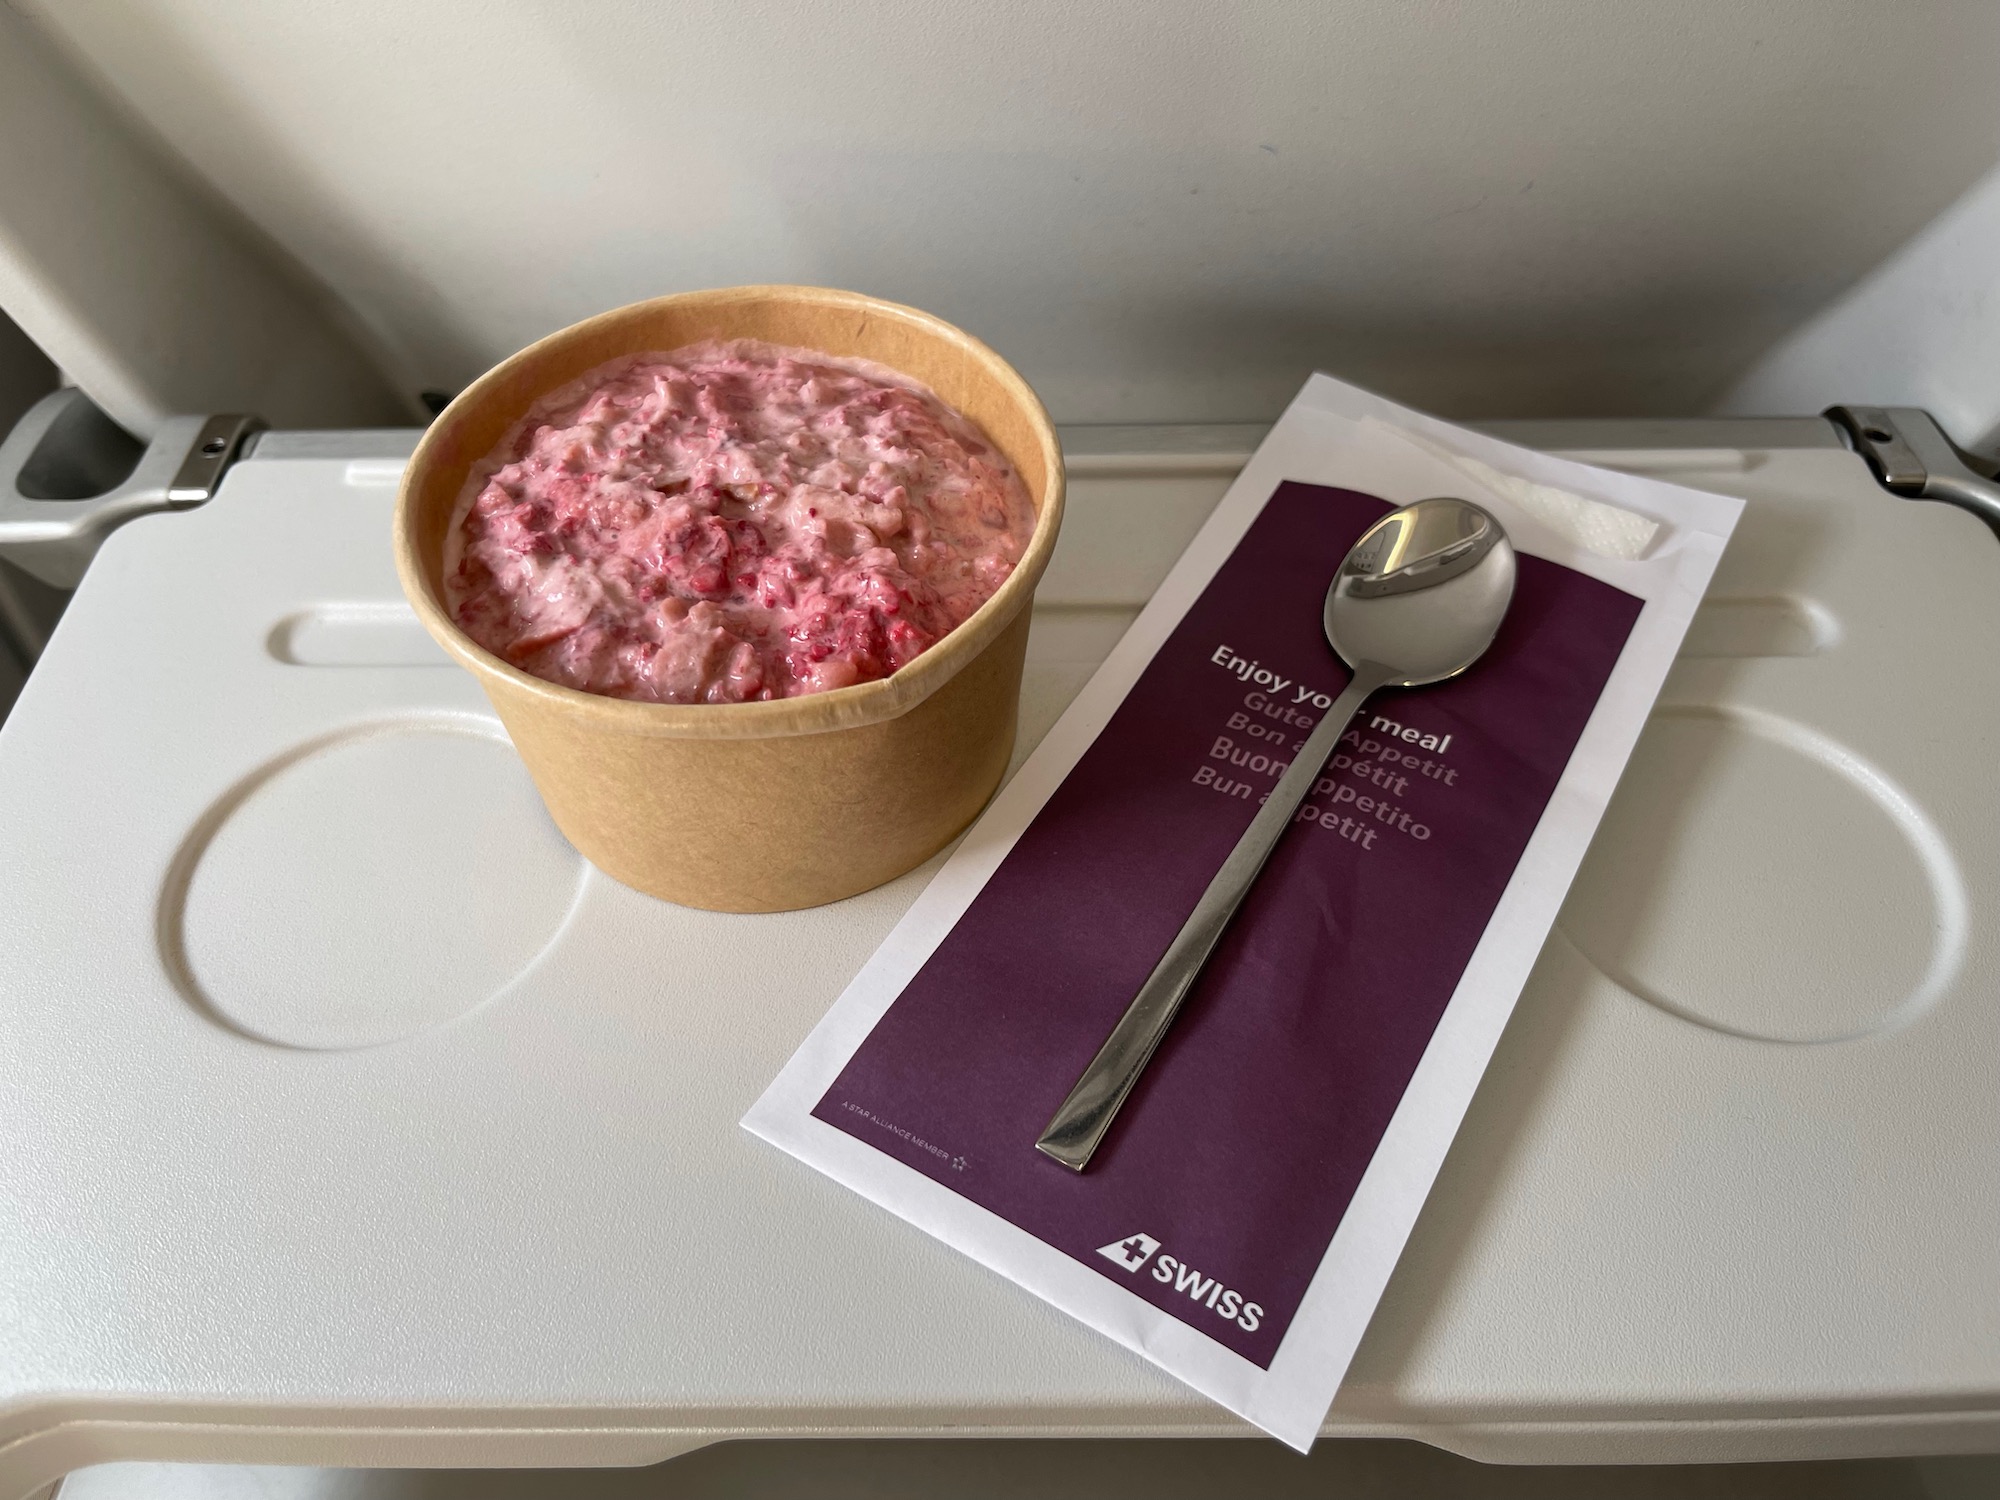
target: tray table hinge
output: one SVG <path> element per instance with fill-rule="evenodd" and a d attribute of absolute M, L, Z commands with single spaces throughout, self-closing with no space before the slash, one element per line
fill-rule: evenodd
<path fill-rule="evenodd" d="M 164 422 L 150 444 L 142 446 L 105 417 L 79 389 L 66 388 L 47 395 L 26 413 L 0 444 L 0 556 L 57 589 L 74 588 L 106 535 L 129 519 L 155 511 L 187 509 L 210 499 L 230 465 L 245 453 L 248 440 L 266 425 L 257 417 L 239 414 L 171 417 Z"/>
<path fill-rule="evenodd" d="M 1979 518 L 2000 537 L 2000 485 L 1980 461 L 1960 451 L 1929 413 L 1922 409 L 1835 405 L 1824 412 L 1853 450 L 1863 457 L 1884 487 L 1898 496 L 1936 500 L 1957 505 Z"/>

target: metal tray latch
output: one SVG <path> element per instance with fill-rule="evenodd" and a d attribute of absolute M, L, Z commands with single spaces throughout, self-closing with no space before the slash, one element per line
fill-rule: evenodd
<path fill-rule="evenodd" d="M 65 388 L 38 401 L 0 444 L 0 556 L 56 588 L 74 588 L 105 536 L 124 522 L 150 512 L 187 508 L 209 500 L 228 466 L 242 454 L 246 439 L 265 425 L 259 418 L 241 414 L 172 417 L 162 424 L 152 443 L 142 446 L 101 413 L 79 389 Z"/>
<path fill-rule="evenodd" d="M 1967 509 L 2000 536 L 2000 482 L 1974 468 L 1975 461 L 1958 449 L 1928 413 L 1921 409 L 1836 405 L 1823 413 L 1843 433 L 1849 445 L 1866 460 L 1884 487 L 1898 495 L 1944 501 Z"/>

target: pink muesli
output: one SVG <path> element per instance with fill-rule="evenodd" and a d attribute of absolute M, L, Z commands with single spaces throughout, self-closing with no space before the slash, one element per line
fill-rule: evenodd
<path fill-rule="evenodd" d="M 878 365 L 741 340 L 619 359 L 542 399 L 468 480 L 447 538 L 446 603 L 461 626 L 484 648 L 549 682 L 623 698 L 676 703 L 742 702 L 819 692 L 888 676 L 968 618 L 1012 572 L 1034 527 L 1034 510 L 1022 482 L 976 428 L 926 390 Z"/>

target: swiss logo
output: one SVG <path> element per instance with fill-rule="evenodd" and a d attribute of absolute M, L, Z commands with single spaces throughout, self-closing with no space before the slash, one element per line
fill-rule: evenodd
<path fill-rule="evenodd" d="M 1265 1311 L 1260 1304 L 1246 1300 L 1241 1293 L 1223 1285 L 1219 1279 L 1201 1272 L 1176 1256 L 1160 1251 L 1161 1241 L 1143 1232 L 1103 1246 L 1096 1252 L 1134 1275 L 1150 1264 L 1150 1278 L 1164 1287 L 1185 1296 L 1249 1333 L 1260 1328 Z"/>
<path fill-rule="evenodd" d="M 1129 1272 L 1136 1272 L 1144 1266 L 1161 1244 L 1154 1236 L 1141 1233 L 1101 1247 L 1096 1252 L 1113 1261 Z"/>

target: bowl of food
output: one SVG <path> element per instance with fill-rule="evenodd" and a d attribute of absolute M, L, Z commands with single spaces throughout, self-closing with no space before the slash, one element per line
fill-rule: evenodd
<path fill-rule="evenodd" d="M 917 310 L 834 289 L 764 285 L 671 295 L 623 307 L 554 333 L 501 363 L 462 392 L 431 425 L 408 464 L 396 505 L 394 545 L 401 584 L 425 628 L 483 687 L 560 829 L 586 857 L 617 880 L 673 903 L 757 913 L 822 904 L 867 890 L 915 867 L 964 829 L 998 785 L 1012 751 L 1031 597 L 1056 541 L 1065 493 L 1061 451 L 1040 400 L 1004 359 L 959 329 Z"/>

